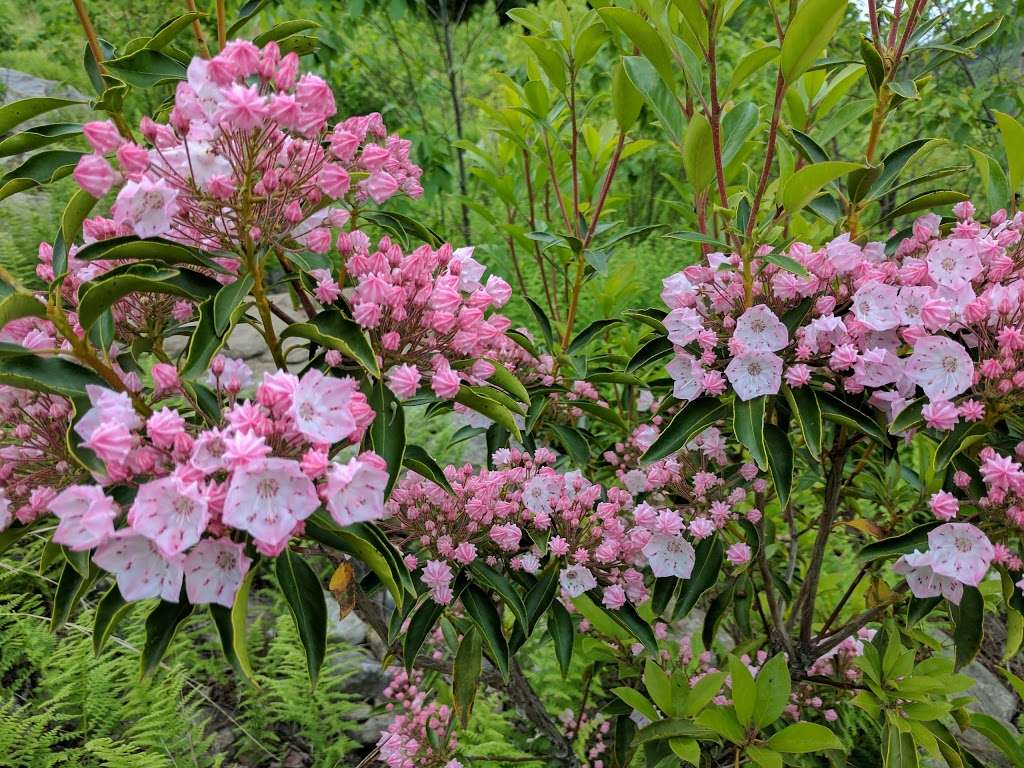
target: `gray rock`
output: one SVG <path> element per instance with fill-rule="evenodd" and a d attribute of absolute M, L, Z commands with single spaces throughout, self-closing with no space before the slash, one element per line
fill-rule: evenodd
<path fill-rule="evenodd" d="M 13 69 L 0 67 L 0 91 L 4 93 L 3 100 L 8 102 L 36 96 L 52 96 L 85 101 L 88 98 L 76 90 L 60 82 L 45 79 Z"/>
<path fill-rule="evenodd" d="M 363 644 L 366 639 L 368 627 L 353 611 L 344 617 L 340 617 L 340 610 L 331 595 L 325 592 L 325 599 L 328 605 L 328 620 L 327 635 L 328 639 L 334 642 L 340 642 L 355 646 Z"/>

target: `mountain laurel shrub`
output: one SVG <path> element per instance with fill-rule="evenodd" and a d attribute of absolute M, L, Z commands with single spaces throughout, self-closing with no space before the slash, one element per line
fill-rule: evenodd
<path fill-rule="evenodd" d="M 191 11 L 120 47 L 101 39 L 82 0 L 76 0 L 96 118 L 83 123 L 36 123 L 69 99 L 35 97 L 0 107 L 1 151 L 28 157 L 0 178 L 0 200 L 73 176 L 77 187 L 40 250 L 35 283 L 0 267 L 1 547 L 59 565 L 50 628 L 90 617 L 96 654 L 113 643 L 128 612 L 145 612 L 140 674 L 151 677 L 182 625 L 200 615 L 239 678 L 258 685 L 250 639 L 253 588 L 271 576 L 281 595 L 278 635 L 294 642 L 274 663 L 285 676 L 298 648 L 311 684 L 327 689 L 327 588 L 344 613 L 355 610 L 387 648 L 390 719 L 366 765 L 457 767 L 480 756 L 481 733 L 459 742 L 478 697 L 516 710 L 531 723 L 533 758 L 560 766 L 840 765 L 852 745 L 839 726 L 866 714 L 884 766 L 978 764 L 960 735 L 973 728 L 1019 766 L 1024 748 L 1012 724 L 969 711 L 971 679 L 961 672 L 982 648 L 986 620 L 1006 623 L 1005 661 L 1021 647 L 1024 604 L 1020 532 L 1024 525 L 1022 268 L 1021 124 L 995 111 L 1009 165 L 977 150 L 980 214 L 964 190 L 963 167 L 941 165 L 941 136 L 891 146 L 886 132 L 940 64 L 972 54 L 999 22 L 947 41 L 925 1 L 868 6 L 866 25 L 852 19 L 845 0 L 801 0 L 770 7 L 772 22 L 738 59 L 721 60 L 720 38 L 742 1 L 644 0 L 516 8 L 507 15 L 522 28 L 523 78 L 499 77 L 483 109 L 494 131 L 478 145 L 461 141 L 499 206 L 506 208 L 507 280 L 403 210 L 424 192 L 410 142 L 388 131 L 380 114 L 338 116 L 331 86 L 302 61 L 317 45 L 310 21 L 285 21 L 245 38 L 267 1 L 242 3 L 235 19 Z M 662 282 L 659 304 L 585 318 L 588 286 L 615 273 L 615 248 L 632 238 L 689 243 L 695 255 Z M 666 158 L 682 226 L 624 228 L 613 217 L 632 190 L 615 181 L 625 159 L 648 150 Z M 455 411 L 467 420 L 450 442 L 483 437 L 486 465 L 443 466 L 408 437 L 407 417 L 441 419 Z M 522 666 L 540 643 L 576 685 L 566 707 Z M 260 375 L 225 353 L 242 324 L 259 333 L 275 368 Z M 272 686 L 260 696 L 308 721 L 308 692 Z M 836 118 L 865 126 L 864 139 L 835 147 Z M 515 326 L 502 310 L 513 297 L 530 308 L 530 327 Z M 98 739 L 85 747 L 131 762 L 130 747 Z M 127 118 L 137 98 L 161 105 L 138 121 Z M 858 55 L 832 56 L 839 34 Z M 769 100 L 747 98 L 766 77 Z M 102 693 L 104 662 L 89 676 Z"/>

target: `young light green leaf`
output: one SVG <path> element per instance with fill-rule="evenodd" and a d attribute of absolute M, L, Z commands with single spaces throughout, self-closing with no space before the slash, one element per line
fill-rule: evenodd
<path fill-rule="evenodd" d="M 785 181 L 782 189 L 781 202 L 786 211 L 791 214 L 798 212 L 814 199 L 825 185 L 837 178 L 863 166 L 859 164 L 841 161 L 829 161 L 805 166 L 794 173 Z"/>
<path fill-rule="evenodd" d="M 801 75 L 806 72 L 827 47 L 846 12 L 849 0 L 804 0 L 798 7 L 786 30 L 780 56 L 780 68 L 786 83 L 794 84 Z"/>
<path fill-rule="evenodd" d="M 789 753 L 801 753 L 820 752 L 831 749 L 842 750 L 844 745 L 831 730 L 820 724 L 808 722 L 799 722 L 790 724 L 780 731 L 772 735 L 766 742 L 767 747 L 778 752 Z"/>

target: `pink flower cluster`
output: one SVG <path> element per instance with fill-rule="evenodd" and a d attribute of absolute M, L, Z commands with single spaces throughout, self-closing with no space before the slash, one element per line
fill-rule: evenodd
<path fill-rule="evenodd" d="M 605 604 L 616 609 L 627 601 L 641 603 L 647 596 L 643 575 L 634 565 L 642 567 L 645 560 L 642 550 L 651 537 L 646 529 L 633 524 L 631 494 L 619 488 L 603 488 L 584 479 L 578 472 L 562 474 L 550 467 L 556 456 L 548 449 L 538 449 L 533 455 L 503 448 L 494 454 L 495 470 L 449 467 L 445 473 L 455 493 L 451 495 L 432 482 L 413 474 L 407 475 L 394 490 L 387 505 L 389 529 L 393 539 L 405 552 L 408 565 L 416 568 L 423 559 L 423 578 L 436 602 L 447 603 L 452 599 L 451 584 L 455 571 L 480 559 L 492 567 L 500 566 L 533 574 L 540 572 L 544 557 L 561 562 L 560 582 L 567 597 L 576 597 L 601 585 Z"/>
<path fill-rule="evenodd" d="M 390 669 L 390 680 L 383 693 L 388 700 L 387 710 L 394 713 L 393 719 L 381 733 L 378 743 L 379 752 L 377 761 L 391 768 L 461 768 L 461 763 L 450 756 L 457 747 L 457 739 L 450 729 L 451 711 L 448 706 L 437 702 L 433 692 L 423 686 L 424 673 L 417 669 L 408 674 L 401 666 Z M 436 748 L 431 737 L 441 744 Z"/>
<path fill-rule="evenodd" d="M 739 255 L 710 254 L 705 265 L 691 266 L 665 280 L 662 297 L 671 310 L 663 321 L 677 354 L 668 366 L 676 398 L 689 401 L 703 394 L 718 396 L 730 387 L 741 400 L 778 393 L 784 382 L 791 387 L 807 386 L 814 378 L 822 387 L 869 393 L 871 402 L 892 420 L 921 392 L 928 401 L 921 414 L 929 427 L 947 430 L 961 420 L 982 420 L 990 403 L 1024 390 L 1024 337 L 1020 325 L 1023 214 L 1010 219 L 1001 210 L 986 227 L 973 219 L 973 207 L 961 203 L 956 211 L 961 220 L 944 236 L 935 215 L 924 216 L 890 257 L 881 243 L 856 244 L 845 234 L 817 251 L 802 243 L 791 244 L 786 255 L 795 268 L 791 271 L 761 260 L 771 253 L 770 247 L 759 251 L 753 265 L 752 306 L 745 307 L 743 274 Z"/>
<path fill-rule="evenodd" d="M 97 198 L 116 185 L 122 185 L 113 206 L 112 231 L 130 231 L 143 238 L 161 236 L 211 251 L 221 250 L 243 255 L 257 249 L 295 250 L 296 243 L 321 254 L 331 248 L 331 228 L 341 227 L 350 216 L 347 208 L 324 206 L 324 202 L 345 200 L 355 207 L 371 200 L 378 205 L 400 192 L 416 198 L 422 193 L 419 168 L 410 160 L 410 142 L 388 134 L 379 114 L 348 118 L 331 128 L 326 122 L 337 112 L 331 88 L 315 74 L 299 75 L 297 54 L 282 55 L 274 41 L 260 49 L 247 40 L 235 40 L 213 59 L 194 58 L 187 69 L 187 79 L 178 85 L 168 125 L 143 117 L 140 127 L 150 149 L 123 138 L 110 121 L 87 123 L 83 132 L 95 152 L 80 159 L 73 175 L 81 187 Z"/>
<path fill-rule="evenodd" d="M 492 376 L 495 364 L 487 360 L 494 357 L 511 322 L 501 314 L 487 314 L 488 310 L 501 307 L 510 299 L 511 289 L 507 282 L 493 274 L 483 281 L 484 266 L 472 258 L 473 248 L 453 249 L 446 244 L 435 250 L 425 245 L 406 255 L 397 244 L 385 236 L 371 253 L 369 238 L 359 230 L 339 236 L 339 251 L 346 257 L 345 269 L 354 286 L 349 297 L 355 321 L 370 333 L 388 376 L 389 387 L 403 400 L 415 395 L 425 375 L 434 394 L 447 400 L 455 396 L 463 380 L 474 382 Z M 328 273 L 321 276 L 317 289 L 320 300 L 336 298 L 342 291 Z M 453 363 L 474 359 L 472 368 L 456 372 Z"/>
<path fill-rule="evenodd" d="M 176 602 L 183 579 L 190 602 L 216 602 L 229 607 L 250 562 L 245 543 L 250 540 L 256 551 L 272 557 L 282 552 L 291 537 L 302 533 L 305 519 L 323 505 L 339 525 L 382 518 L 388 473 L 384 461 L 370 451 L 341 462 L 330 457 L 335 446 L 358 442 L 375 415 L 353 379 L 328 377 L 313 368 L 300 378 L 288 372 L 267 373 L 256 389 L 256 401 L 234 402 L 225 412 L 220 425 L 197 430 L 174 409 L 164 407 L 143 420 L 126 394 L 91 386 L 87 390 L 92 407 L 73 425 L 77 438 L 104 463 L 105 474 L 96 474 L 97 484 L 73 484 L 51 494 L 45 506 L 60 520 L 53 539 L 73 551 L 94 550 L 93 561 L 116 576 L 121 593 L 127 601 L 157 596 Z M 105 488 L 126 485 L 132 492 L 131 501 L 120 505 Z M 124 525 L 116 528 L 124 510 Z"/>

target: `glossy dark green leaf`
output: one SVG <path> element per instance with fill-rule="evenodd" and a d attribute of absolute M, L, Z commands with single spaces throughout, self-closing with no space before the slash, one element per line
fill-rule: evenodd
<path fill-rule="evenodd" d="M 864 63 L 869 82 L 873 90 L 877 94 L 881 86 L 885 76 L 885 72 L 884 63 L 880 55 L 870 40 L 861 35 L 860 46 L 861 57 Z"/>
<path fill-rule="evenodd" d="M 961 421 L 951 430 L 945 434 L 936 449 L 933 466 L 936 473 L 943 472 L 952 460 L 954 456 L 968 449 L 991 434 L 991 427 L 981 422 L 971 422 Z"/>
<path fill-rule="evenodd" d="M 924 551 L 928 548 L 927 536 L 930 531 L 942 523 L 940 521 L 930 521 L 902 534 L 877 541 L 863 547 L 856 555 L 856 563 L 863 564 L 881 558 L 901 555 L 911 552 L 916 549 Z"/>
<path fill-rule="evenodd" d="M 44 150 L 31 156 L 20 165 L 0 177 L 0 200 L 34 187 L 47 184 L 70 175 L 78 161 L 85 152 L 68 150 Z"/>
<path fill-rule="evenodd" d="M 376 414 L 364 440 L 380 456 L 387 462 L 389 480 L 385 493 L 389 495 L 401 471 L 406 448 L 406 436 L 404 412 L 401 404 L 382 380 L 364 382 L 363 390 L 367 397 L 369 404 Z"/>
<path fill-rule="evenodd" d="M 140 239 L 134 236 L 123 236 L 94 242 L 83 247 L 76 254 L 76 259 L 85 261 L 100 259 L 121 262 L 144 261 L 164 263 L 168 265 L 192 265 L 223 273 L 223 268 L 200 251 L 175 243 L 159 239 Z"/>
<path fill-rule="evenodd" d="M 780 54 L 780 70 L 787 84 L 795 84 L 798 78 L 811 67 L 827 47 L 846 12 L 847 4 L 844 0 L 805 0 L 798 8 L 787 27 Z"/>
<path fill-rule="evenodd" d="M 214 296 L 222 288 L 217 281 L 198 272 L 167 267 L 158 267 L 147 264 L 134 264 L 118 267 L 99 278 L 81 286 L 78 314 L 80 324 L 86 330 L 92 327 L 102 314 L 118 301 L 131 293 L 152 293 L 178 296 L 200 302 Z"/>
<path fill-rule="evenodd" d="M 450 494 L 454 493 L 440 465 L 422 447 L 407 443 L 402 460 L 404 466 L 436 484 Z"/>
<path fill-rule="evenodd" d="M 767 460 L 765 448 L 764 425 L 766 401 L 766 396 L 755 397 L 749 400 L 742 400 L 738 396 L 734 399 L 733 408 L 733 429 L 736 437 L 748 450 L 753 460 L 761 470 L 767 469 Z"/>
<path fill-rule="evenodd" d="M 892 420 L 888 430 L 892 435 L 898 435 L 909 430 L 918 428 L 923 422 L 922 410 L 924 405 L 927 404 L 927 398 L 921 397 L 908 405 Z"/>
<path fill-rule="evenodd" d="M 249 598 L 254 580 L 259 567 L 259 562 L 255 562 L 250 568 L 243 579 L 235 596 L 234 602 L 229 612 L 230 636 L 232 652 L 229 659 L 238 672 L 244 676 L 250 683 L 257 686 L 248 651 L 248 616 Z"/>
<path fill-rule="evenodd" d="M 908 609 L 907 625 L 912 628 L 929 614 L 942 602 L 943 598 L 939 596 L 928 598 L 919 598 L 911 596 Z"/>
<path fill-rule="evenodd" d="M 673 613 L 673 621 L 677 621 L 687 615 L 701 596 L 716 583 L 724 558 L 724 548 L 718 536 L 713 535 L 700 541 L 697 546 L 695 553 L 696 557 L 694 567 L 689 579 L 684 581 L 680 590 Z"/>
<path fill-rule="evenodd" d="M 492 661 L 506 682 L 510 678 L 510 654 L 508 642 L 503 633 L 501 619 L 496 607 L 487 594 L 471 583 L 463 591 L 461 597 L 462 603 L 469 615 L 480 629 Z"/>
<path fill-rule="evenodd" d="M 186 77 L 186 65 L 159 51 L 143 48 L 126 56 L 105 61 L 104 66 L 111 70 L 126 83 L 143 89 L 150 88 L 160 83 L 182 80 Z"/>
<path fill-rule="evenodd" d="M 459 646 L 453 666 L 452 690 L 454 711 L 464 729 L 467 726 L 476 696 L 482 665 L 482 636 L 475 626 L 470 626 L 465 633 Z"/>
<path fill-rule="evenodd" d="M 147 616 L 145 624 L 146 639 L 141 656 L 141 674 L 144 679 L 153 673 L 159 665 L 179 628 L 192 614 L 194 607 L 185 598 L 183 589 L 178 602 L 161 601 Z"/>
<path fill-rule="evenodd" d="M 674 415 L 671 422 L 664 428 L 655 441 L 641 459 L 641 464 L 649 464 L 676 453 L 702 431 L 724 417 L 728 414 L 728 405 L 715 398 L 703 397 L 686 404 Z"/>
<path fill-rule="evenodd" d="M 933 190 L 916 195 L 891 210 L 880 218 L 875 224 L 881 224 L 906 215 L 924 210 L 931 210 L 936 208 L 949 206 L 967 200 L 969 196 L 961 192 L 950 190 Z"/>
<path fill-rule="evenodd" d="M 567 676 L 571 663 L 573 651 L 575 630 L 572 618 L 566 609 L 558 602 L 553 602 L 548 615 L 547 628 L 554 642 L 555 653 L 563 679 Z"/>
<path fill-rule="evenodd" d="M 652 610 L 656 616 L 661 616 L 665 611 L 673 596 L 679 580 L 675 577 L 666 577 L 656 578 L 654 584 L 651 606 Z"/>
<path fill-rule="evenodd" d="M 473 389 L 463 384 L 454 400 L 472 410 L 485 416 L 506 429 L 521 440 L 521 434 L 512 411 L 499 401 L 480 393 L 480 388 Z"/>
<path fill-rule="evenodd" d="M 548 349 L 555 350 L 555 342 L 553 328 L 547 315 L 537 302 L 527 296 L 523 299 L 530 308 L 539 327 Z"/>
<path fill-rule="evenodd" d="M 145 45 L 148 49 L 160 51 L 166 47 L 195 21 L 203 18 L 204 14 L 197 12 L 189 12 L 167 21 L 159 27 Z"/>
<path fill-rule="evenodd" d="M 104 381 L 90 370 L 61 358 L 53 357 L 39 357 L 29 354 L 24 355 L 0 357 L 0 383 L 26 389 L 71 397 L 85 394 L 87 385 L 108 386 Z"/>
<path fill-rule="evenodd" d="M 726 615 L 732 604 L 736 585 L 735 580 L 729 580 L 711 601 L 705 614 L 701 635 L 704 648 L 712 650 L 719 624 Z"/>
<path fill-rule="evenodd" d="M 888 447 L 890 439 L 873 418 L 857 408 L 840 399 L 831 393 L 820 391 L 816 393 L 823 418 L 864 434 L 879 442 L 884 447 Z"/>
<path fill-rule="evenodd" d="M 646 365 L 664 358 L 672 354 L 673 350 L 673 343 L 665 336 L 657 336 L 644 343 L 632 356 L 626 366 L 626 371 L 631 373 Z"/>
<path fill-rule="evenodd" d="M 0 106 L 0 134 L 8 133 L 16 126 L 41 114 L 63 107 L 86 103 L 82 101 L 62 98 L 42 96 L 23 99 Z"/>
<path fill-rule="evenodd" d="M 253 38 L 253 43 L 261 48 L 268 43 L 272 41 L 278 41 L 302 31 L 315 28 L 319 26 L 317 22 L 306 19 L 294 19 L 277 24 Z"/>
<path fill-rule="evenodd" d="M 81 125 L 77 123 L 57 123 L 35 126 L 8 137 L 0 141 L 0 157 L 7 157 L 35 150 L 53 143 L 70 140 L 74 137 L 81 134 Z"/>
<path fill-rule="evenodd" d="M 510 610 L 522 627 L 528 627 L 529 623 L 527 607 L 522 597 L 512 584 L 504 575 L 493 569 L 479 559 L 468 568 L 477 583 L 493 590 L 501 597 L 504 603 Z"/>
<path fill-rule="evenodd" d="M 418 243 L 427 243 L 433 248 L 439 248 L 444 242 L 444 238 L 425 225 L 409 217 L 399 213 L 390 211 L 367 211 L 360 212 L 360 216 L 393 234 L 407 246 L 413 246 Z"/>
<path fill-rule="evenodd" d="M 212 299 L 208 299 L 200 304 L 198 308 L 198 321 L 192 333 L 186 353 L 181 375 L 182 379 L 195 381 L 205 378 L 214 357 L 220 352 L 227 340 L 231 327 L 224 334 L 218 334 L 215 329 L 214 320 L 215 313 Z"/>
<path fill-rule="evenodd" d="M 706 740 L 715 739 L 715 733 L 708 728 L 698 725 L 692 719 L 666 718 L 645 726 L 638 730 L 633 740 L 634 745 L 640 745 L 651 742 L 677 738 L 688 738 Z"/>
<path fill-rule="evenodd" d="M 307 668 L 311 682 L 315 687 L 325 655 L 327 615 L 323 590 L 317 575 L 302 557 L 287 549 L 275 559 L 275 570 L 279 584 L 293 618 L 305 653 Z"/>
<path fill-rule="evenodd" d="M 26 317 L 33 317 L 46 318 L 47 307 L 33 295 L 21 292 L 13 292 L 0 299 L 0 328 L 14 320 Z"/>
<path fill-rule="evenodd" d="M 930 143 L 935 140 L 928 138 L 923 138 L 909 141 L 886 155 L 882 161 L 882 171 L 871 187 L 867 195 L 868 199 L 873 199 L 884 193 L 894 182 L 907 164 Z"/>
<path fill-rule="evenodd" d="M 426 638 L 433 630 L 444 611 L 444 606 L 437 603 L 427 597 L 413 614 L 403 638 L 403 655 L 406 669 L 411 670 L 421 647 Z"/>
<path fill-rule="evenodd" d="M 584 468 L 588 465 L 590 458 L 590 450 L 586 438 L 575 428 L 559 424 L 552 424 L 551 429 L 558 437 L 560 443 L 575 465 L 580 468 Z"/>
<path fill-rule="evenodd" d="M 217 291 L 213 298 L 213 321 L 215 334 L 222 335 L 231 327 L 232 317 L 236 316 L 236 311 L 241 303 L 246 299 L 254 284 L 254 278 L 250 275 L 244 275 L 233 282 L 223 286 Z"/>
<path fill-rule="evenodd" d="M 984 608 L 984 599 L 977 587 L 965 585 L 959 606 L 951 606 L 951 610 L 955 623 L 953 637 L 955 652 L 955 670 L 960 670 L 974 659 L 980 650 L 983 638 Z"/>
<path fill-rule="evenodd" d="M 772 475 L 773 485 L 778 496 L 780 504 L 784 507 L 788 504 L 792 487 L 794 462 L 792 445 L 787 434 L 779 427 L 770 423 L 764 425 L 764 440 L 767 462 Z"/>
<path fill-rule="evenodd" d="M 593 321 L 573 338 L 566 350 L 568 354 L 572 355 L 580 352 L 585 348 L 594 337 L 611 327 L 621 324 L 621 321 L 616 319 L 606 319 Z"/>
<path fill-rule="evenodd" d="M 55 631 L 64 625 L 83 596 L 84 589 L 89 582 L 89 577 L 81 573 L 72 562 L 66 561 L 61 572 L 53 600 L 53 606 L 50 624 L 50 630 Z"/>
<path fill-rule="evenodd" d="M 784 387 L 783 391 L 794 415 L 799 423 L 806 447 L 814 459 L 820 459 L 823 427 L 821 410 L 815 391 L 808 387 L 803 387 L 795 389 Z"/>
<path fill-rule="evenodd" d="M 95 610 L 93 630 L 93 646 L 94 654 L 99 655 L 111 635 L 119 623 L 127 614 L 135 604 L 124 600 L 116 584 L 110 588 L 99 602 Z"/>
<path fill-rule="evenodd" d="M 295 323 L 287 327 L 281 334 L 281 339 L 294 338 L 303 338 L 314 342 L 328 349 L 333 349 L 358 363 L 375 377 L 380 377 L 380 370 L 371 343 L 360 326 L 337 310 L 328 308 L 308 322 Z"/>
<path fill-rule="evenodd" d="M 674 144 L 681 145 L 686 125 L 686 121 L 679 103 L 670 87 L 666 85 L 651 62 L 641 56 L 625 56 L 622 60 L 627 76 L 632 84 L 643 96 L 647 105 L 661 124 L 662 129 L 667 132 Z"/>

